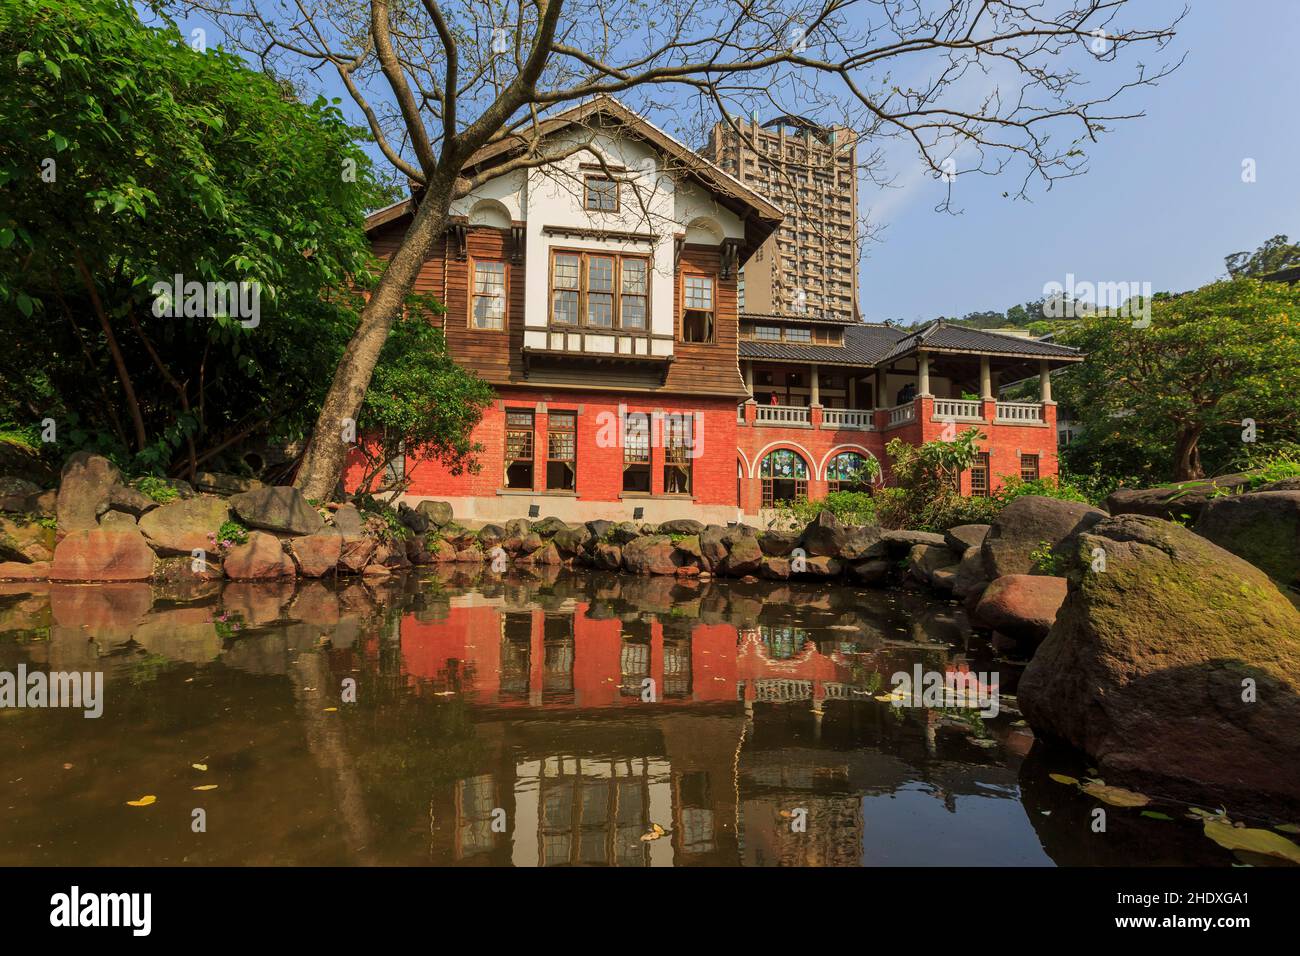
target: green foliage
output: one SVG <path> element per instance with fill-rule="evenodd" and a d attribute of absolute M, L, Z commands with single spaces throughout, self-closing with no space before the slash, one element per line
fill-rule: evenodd
<path fill-rule="evenodd" d="M 1070 480 L 1057 477 L 1042 477 L 1027 482 L 1018 476 L 1002 476 L 999 490 L 993 496 L 1004 506 L 1019 497 L 1029 495 L 1047 497 L 1070 501 L 1087 502 L 1091 501 L 1085 490 Z"/>
<path fill-rule="evenodd" d="M 380 357 L 358 421 L 358 433 L 364 437 L 357 449 L 364 462 L 364 472 L 358 486 L 379 494 L 402 492 L 421 462 L 438 460 L 453 474 L 478 468 L 474 455 L 481 448 L 469 438 L 494 394 L 488 384 L 455 364 L 446 349 L 444 337 L 421 313 L 395 323 Z M 441 312 L 443 308 L 427 298 L 418 303 L 428 312 Z M 403 460 L 403 468 L 383 475 L 390 461 Z"/>
<path fill-rule="evenodd" d="M 1254 421 L 1260 454 L 1300 438 L 1300 300 L 1300 288 L 1243 278 L 1218 282 L 1178 297 L 1157 297 L 1151 304 L 1151 325 L 1140 328 L 1128 317 L 1090 316 L 1077 321 L 1060 338 L 1088 353 L 1088 360 L 1061 377 L 1058 397 L 1085 427 L 1061 453 L 1069 472 L 1132 476 L 1140 486 L 1221 473 L 1242 456 L 1244 420 Z"/>
<path fill-rule="evenodd" d="M 136 489 L 159 504 L 165 504 L 179 498 L 179 491 L 164 480 L 153 476 L 145 476 L 135 482 Z"/>
<path fill-rule="evenodd" d="M 1300 243 L 1290 243 L 1287 235 L 1275 235 L 1266 241 L 1252 253 L 1236 252 L 1225 257 L 1225 265 L 1231 277 L 1261 276 L 1294 266 L 1300 266 Z"/>
<path fill-rule="evenodd" d="M 233 520 L 226 520 L 214 535 L 217 546 L 223 549 L 227 549 L 233 546 L 246 544 L 248 540 L 249 530 L 240 522 Z"/>
<path fill-rule="evenodd" d="M 0 422 L 27 424 L 49 416 L 58 423 L 59 455 L 84 446 L 107 453 L 134 471 L 166 471 L 243 433 L 286 439 L 305 433 L 356 322 L 361 291 L 373 280 L 372 257 L 363 229 L 364 212 L 388 199 L 352 129 L 329 101 L 300 102 L 289 88 L 223 51 L 195 52 L 175 27 L 147 28 L 126 0 L 4 0 L 0 5 L 0 280 L 0 338 L 9 343 L 34 343 L 33 328 L 40 329 L 39 346 L 0 351 Z M 179 274 L 187 281 L 257 282 L 261 289 L 259 323 L 250 328 L 228 315 L 169 318 L 154 315 L 155 285 Z M 322 289 L 357 291 L 324 297 Z"/>
<path fill-rule="evenodd" d="M 1046 541 L 1040 541 L 1038 547 L 1030 552 L 1031 569 L 1034 574 L 1050 576 L 1061 576 L 1065 565 L 1064 556 L 1056 554 L 1050 542 Z"/>
<path fill-rule="evenodd" d="M 877 519 L 876 502 L 871 494 L 864 492 L 839 491 L 829 493 L 822 499 L 817 501 L 799 500 L 781 507 L 778 511 L 780 517 L 787 517 L 806 523 L 814 520 L 821 511 L 829 511 L 841 522 L 847 524 L 862 524 L 875 523 Z"/>

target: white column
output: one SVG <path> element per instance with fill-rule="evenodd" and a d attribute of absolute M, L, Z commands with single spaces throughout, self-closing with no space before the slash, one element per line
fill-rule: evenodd
<path fill-rule="evenodd" d="M 810 366 L 811 372 L 810 397 L 810 405 L 820 405 L 820 398 L 819 367 L 815 363 Z"/>
<path fill-rule="evenodd" d="M 856 378 L 850 375 L 848 382 L 848 398 L 847 407 L 853 409 L 857 408 L 856 399 Z"/>
<path fill-rule="evenodd" d="M 1053 404 L 1051 386 L 1049 365 L 1045 359 L 1040 362 L 1040 399 L 1043 404 Z"/>
<path fill-rule="evenodd" d="M 988 356 L 980 356 L 980 368 L 981 400 L 989 400 L 993 399 L 990 363 Z"/>
<path fill-rule="evenodd" d="M 746 362 L 744 365 L 744 383 L 749 396 L 749 400 L 754 400 L 753 373 L 753 362 Z"/>
<path fill-rule="evenodd" d="M 928 354 L 921 351 L 918 355 L 918 394 L 921 396 L 930 397 L 929 362 Z"/>

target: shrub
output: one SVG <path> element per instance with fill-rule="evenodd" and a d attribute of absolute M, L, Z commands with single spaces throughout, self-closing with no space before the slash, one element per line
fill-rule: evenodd
<path fill-rule="evenodd" d="M 829 511 L 841 522 L 847 524 L 868 524 L 877 522 L 877 505 L 872 495 L 864 492 L 839 491 L 830 493 L 824 499 L 816 501 L 800 500 L 783 506 L 778 510 L 781 518 L 789 518 L 806 524 L 814 519 L 821 511 Z"/>
<path fill-rule="evenodd" d="M 220 527 L 216 533 L 210 535 L 217 547 L 224 550 L 236 545 L 242 545 L 247 543 L 249 530 L 238 521 L 226 520 Z"/>
<path fill-rule="evenodd" d="M 179 497 L 179 492 L 164 480 L 153 476 L 147 476 L 140 479 L 135 483 L 137 490 L 159 504 L 166 504 Z"/>

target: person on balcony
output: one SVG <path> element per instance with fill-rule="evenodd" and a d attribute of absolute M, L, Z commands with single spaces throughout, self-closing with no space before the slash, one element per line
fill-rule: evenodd
<path fill-rule="evenodd" d="M 775 406 L 779 404 L 777 393 L 773 392 L 770 395 L 769 405 Z"/>
<path fill-rule="evenodd" d="M 916 386 L 912 383 L 907 383 L 898 393 L 896 397 L 896 405 L 901 405 L 911 401 L 915 398 L 916 392 Z"/>

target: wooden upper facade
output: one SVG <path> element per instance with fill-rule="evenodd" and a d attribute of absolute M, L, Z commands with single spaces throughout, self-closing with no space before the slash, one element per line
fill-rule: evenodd
<path fill-rule="evenodd" d="M 777 227 L 782 212 L 612 99 L 602 97 L 544 122 L 548 152 L 562 157 L 542 168 L 508 171 L 452 205 L 450 226 L 427 258 L 414 291 L 431 294 L 447 307 L 442 323 L 452 356 L 493 385 L 743 397 L 746 393 L 738 363 L 737 275 L 741 265 Z M 384 258 L 398 248 L 413 207 L 408 200 L 370 216 L 367 225 L 376 253 Z M 472 158 L 469 170 L 486 169 L 512 155 L 509 140 Z"/>

